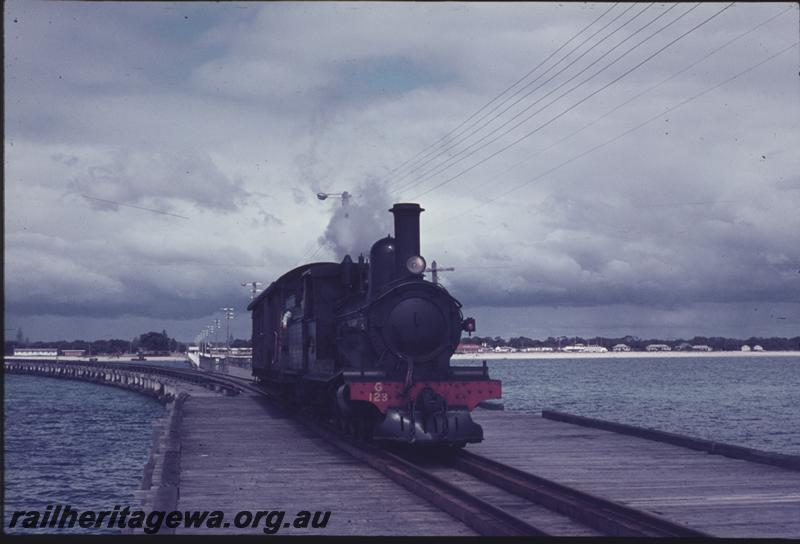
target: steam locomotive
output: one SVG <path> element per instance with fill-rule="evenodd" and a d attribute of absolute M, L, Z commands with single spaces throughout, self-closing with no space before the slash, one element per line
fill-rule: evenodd
<path fill-rule="evenodd" d="M 460 340 L 462 331 L 475 331 L 475 320 L 463 317 L 460 304 L 443 286 L 424 280 L 426 263 L 420 254 L 420 215 L 423 209 L 416 203 L 396 203 L 389 211 L 394 214 L 395 237 L 388 236 L 373 243 L 367 262 L 362 255 L 354 262 L 348 254 L 340 263 L 322 262 L 306 264 L 283 274 L 247 306 L 252 316 L 253 376 L 357 438 L 410 443 L 442 444 L 459 447 L 483 440 L 483 430 L 469 415 L 481 400 L 501 397 L 501 382 L 489 379 L 487 367 L 452 367 L 449 362 Z"/>

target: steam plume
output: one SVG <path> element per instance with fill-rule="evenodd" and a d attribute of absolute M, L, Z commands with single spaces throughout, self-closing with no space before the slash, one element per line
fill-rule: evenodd
<path fill-rule="evenodd" d="M 392 216 L 388 211 L 392 204 L 391 199 L 384 185 L 377 180 L 373 178 L 360 183 L 354 190 L 350 191 L 353 195 L 346 206 L 342 206 L 340 202 L 336 202 L 336 209 L 324 233 L 319 242 L 334 251 L 338 261 L 348 254 L 355 259 L 361 253 L 367 255 L 372 244 L 378 239 L 391 233 L 392 225 Z"/>

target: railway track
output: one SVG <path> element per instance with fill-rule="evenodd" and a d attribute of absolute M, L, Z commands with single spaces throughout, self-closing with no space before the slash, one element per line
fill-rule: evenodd
<path fill-rule="evenodd" d="M 481 535 L 502 536 L 616 536 L 639 537 L 709 537 L 709 535 L 655 515 L 574 489 L 464 450 L 438 451 L 403 448 L 385 448 L 353 440 L 316 421 L 302 417 L 302 422 L 335 446 L 367 464 L 467 525 Z M 236 388 L 276 400 L 276 396 L 250 380 L 219 373 L 204 371 L 203 375 Z M 184 375 L 193 380 L 197 379 L 197 370 L 167 369 L 172 376 Z M 496 502 L 502 502 L 506 507 L 499 507 Z"/>
<path fill-rule="evenodd" d="M 643 511 L 631 508 L 621 504 L 577 490 L 467 451 L 456 451 L 441 463 L 449 469 L 463 473 L 564 516 L 580 524 L 591 528 L 602 535 L 636 537 L 708 537 L 709 535 Z"/>

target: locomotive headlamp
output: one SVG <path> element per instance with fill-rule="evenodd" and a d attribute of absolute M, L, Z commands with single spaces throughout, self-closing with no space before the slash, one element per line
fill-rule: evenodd
<path fill-rule="evenodd" d="M 423 273 L 426 267 L 426 261 L 420 256 L 413 256 L 407 259 L 406 265 L 407 269 L 413 274 L 419 274 Z"/>

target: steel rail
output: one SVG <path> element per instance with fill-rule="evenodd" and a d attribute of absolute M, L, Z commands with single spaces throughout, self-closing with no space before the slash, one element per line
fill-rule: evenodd
<path fill-rule="evenodd" d="M 461 471 L 514 494 L 520 496 L 608 535 L 613 536 L 665 537 L 712 537 L 710 535 L 644 511 L 635 509 L 616 502 L 580 491 L 467 451 L 458 451 L 451 461 L 453 467 Z"/>
<path fill-rule="evenodd" d="M 486 536 L 551 536 L 546 532 L 434 475 L 410 461 L 372 445 L 357 442 L 339 435 L 316 423 L 304 421 L 306 425 L 326 440 L 357 459 L 365 463 L 463 523 L 480 534 Z"/>

